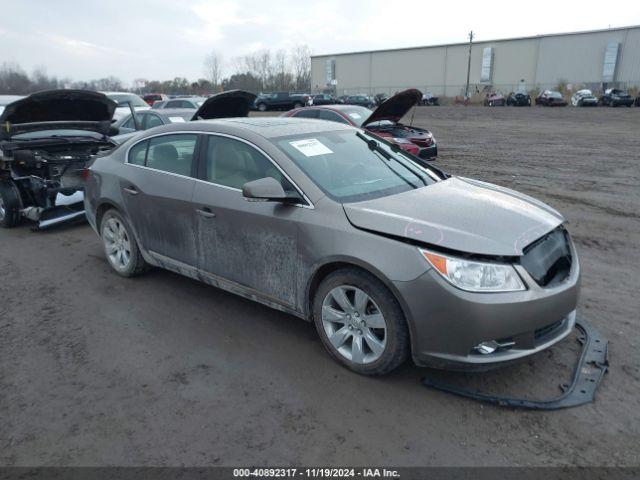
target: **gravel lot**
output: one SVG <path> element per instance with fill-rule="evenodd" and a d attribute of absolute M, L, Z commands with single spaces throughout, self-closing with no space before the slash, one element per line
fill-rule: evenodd
<path fill-rule="evenodd" d="M 138 279 L 124 280 L 109 270 L 96 235 L 86 224 L 71 225 L 44 232 L 32 232 L 28 226 L 0 233 L 0 465 L 374 465 L 639 465 L 640 436 L 640 286 L 640 147 L 640 109 L 423 107 L 416 110 L 414 124 L 430 128 L 439 140 L 441 156 L 437 164 L 455 174 L 470 176 L 516 189 L 548 202 L 565 214 L 578 248 L 584 273 L 580 313 L 610 338 L 611 370 L 602 383 L 595 403 L 570 410 L 550 412 L 513 411 L 485 405 L 423 388 L 418 381 L 424 374 L 469 383 L 489 391 L 535 396 L 556 395 L 558 382 L 569 377 L 578 349 L 573 338 L 523 364 L 484 374 L 466 375 L 435 372 L 406 365 L 388 378 L 360 378 L 337 365 L 324 352 L 312 325 L 287 315 L 168 272 L 154 271 Z"/>

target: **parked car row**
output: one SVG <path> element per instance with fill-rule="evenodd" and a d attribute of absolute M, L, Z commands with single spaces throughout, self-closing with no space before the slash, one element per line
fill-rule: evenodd
<path fill-rule="evenodd" d="M 577 107 L 598 106 L 598 105 L 615 107 L 620 106 L 625 106 L 629 107 L 635 104 L 640 107 L 640 93 L 634 101 L 632 96 L 626 91 L 618 89 L 607 89 L 599 99 L 593 94 L 591 90 L 584 89 L 578 91 L 573 94 L 570 101 L 571 105 Z M 483 101 L 484 106 L 531 106 L 532 102 L 529 94 L 525 92 L 511 92 L 505 99 L 501 93 L 497 92 L 487 93 Z M 550 90 L 543 90 L 535 98 L 535 105 L 550 106 L 567 106 L 568 104 L 561 92 Z"/>
<path fill-rule="evenodd" d="M 0 225 L 11 228 L 27 217 L 45 226 L 56 220 L 85 216 L 99 237 L 109 266 L 122 277 L 139 276 L 151 267 L 168 269 L 313 322 L 329 355 L 349 369 L 368 376 L 388 373 L 410 358 L 418 365 L 446 368 L 478 369 L 501 365 L 538 353 L 568 336 L 575 325 L 580 273 L 576 250 L 560 213 L 539 201 L 505 188 L 466 178 L 452 177 L 426 160 L 422 149 L 414 156 L 402 144 L 435 151 L 432 133 L 399 122 L 422 98 L 422 93 L 412 88 L 385 100 L 373 111 L 358 105 L 299 106 L 281 118 L 246 118 L 257 96 L 235 90 L 210 97 L 197 109 L 140 109 L 114 94 L 69 90 L 36 93 L 6 105 L 0 116 Z M 127 105 L 129 112 L 112 124 L 117 109 Z M 133 124 L 134 132 L 119 132 Z"/>

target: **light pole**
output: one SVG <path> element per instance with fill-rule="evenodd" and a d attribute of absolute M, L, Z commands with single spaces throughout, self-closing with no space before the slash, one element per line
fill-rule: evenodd
<path fill-rule="evenodd" d="M 472 30 L 469 34 L 469 45 L 468 58 L 467 75 L 465 93 L 465 99 L 466 101 L 469 97 L 469 90 L 470 70 L 471 58 L 472 44 L 474 36 L 473 32 Z"/>

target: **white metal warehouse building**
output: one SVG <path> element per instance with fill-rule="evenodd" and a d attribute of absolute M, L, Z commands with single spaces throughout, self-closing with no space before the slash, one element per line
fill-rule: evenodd
<path fill-rule="evenodd" d="M 583 87 L 599 91 L 604 85 L 627 88 L 640 87 L 640 26 L 497 40 L 474 42 L 471 49 L 470 92 L 491 88 L 505 92 L 514 91 L 519 88 L 532 89 L 555 88 L 559 82 L 567 83 L 575 89 Z M 334 89 L 337 95 L 362 93 L 371 95 L 379 93 L 392 94 L 399 90 L 412 87 L 441 96 L 463 96 L 466 83 L 469 43 L 454 44 L 311 56 L 312 88 L 313 92 Z"/>

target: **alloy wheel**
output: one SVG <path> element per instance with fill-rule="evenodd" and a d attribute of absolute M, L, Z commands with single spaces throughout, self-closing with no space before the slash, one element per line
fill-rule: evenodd
<path fill-rule="evenodd" d="M 381 310 L 369 295 L 362 290 L 354 286 L 342 285 L 331 290 L 323 300 L 322 309 L 322 324 L 329 342 L 338 353 L 345 358 L 357 364 L 368 364 L 374 362 L 380 358 L 385 350 L 387 339 L 387 325 Z"/>
<path fill-rule="evenodd" d="M 6 214 L 5 203 L 4 205 L 4 200 L 0 194 L 0 221 L 4 220 Z"/>
<path fill-rule="evenodd" d="M 116 218 L 112 217 L 107 219 L 103 228 L 103 241 L 105 246 L 105 250 L 110 263 L 117 270 L 121 271 L 127 269 L 131 260 L 131 243 L 128 232 L 122 222 Z"/>

